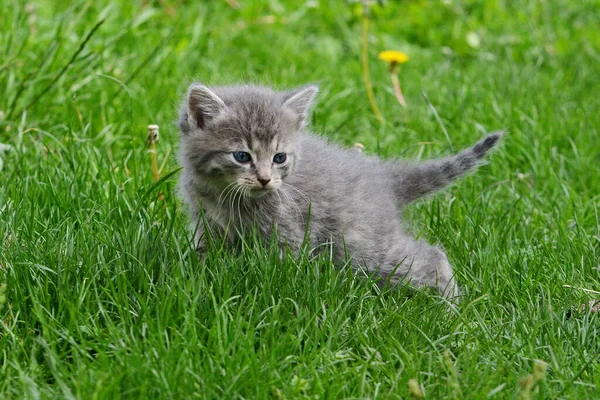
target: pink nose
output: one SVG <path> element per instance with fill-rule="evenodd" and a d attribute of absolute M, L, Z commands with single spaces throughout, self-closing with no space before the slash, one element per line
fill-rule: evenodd
<path fill-rule="evenodd" d="M 271 179 L 269 178 L 257 178 L 258 181 L 264 186 L 265 186 L 269 183 Z"/>

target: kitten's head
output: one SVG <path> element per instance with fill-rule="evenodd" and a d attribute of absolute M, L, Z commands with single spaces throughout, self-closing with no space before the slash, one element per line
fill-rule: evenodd
<path fill-rule="evenodd" d="M 181 153 L 184 167 L 207 183 L 218 189 L 239 186 L 249 197 L 258 197 L 280 187 L 284 179 L 292 172 L 297 159 L 297 149 L 298 136 L 304 127 L 312 101 L 318 90 L 316 86 L 308 86 L 286 92 L 276 92 L 265 87 L 249 86 L 239 86 L 210 88 L 194 82 L 189 88 L 181 109 L 179 125 L 182 134 Z"/>

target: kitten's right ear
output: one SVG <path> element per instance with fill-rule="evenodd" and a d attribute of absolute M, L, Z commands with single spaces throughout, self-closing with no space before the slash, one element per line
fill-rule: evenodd
<path fill-rule="evenodd" d="M 227 110 L 227 107 L 223 100 L 207 87 L 198 83 L 193 83 L 188 90 L 186 101 L 188 122 L 191 128 L 204 129 L 208 122 L 215 118 Z"/>
<path fill-rule="evenodd" d="M 309 115 L 310 108 L 316 95 L 318 92 L 318 86 L 314 85 L 308 85 L 286 93 L 284 93 L 283 100 L 283 105 L 293 111 L 298 117 L 298 121 L 300 124 L 304 124 Z"/>

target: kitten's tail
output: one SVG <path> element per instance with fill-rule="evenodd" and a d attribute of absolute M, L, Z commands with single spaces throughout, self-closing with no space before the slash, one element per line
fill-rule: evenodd
<path fill-rule="evenodd" d="M 490 134 L 470 148 L 463 151 L 455 155 L 438 160 L 429 161 L 421 164 L 393 164 L 393 173 L 395 181 L 394 189 L 400 204 L 406 204 L 418 199 L 426 195 L 446 187 L 458 178 L 479 166 L 483 158 L 493 146 L 494 147 L 505 132 L 499 131 Z"/>

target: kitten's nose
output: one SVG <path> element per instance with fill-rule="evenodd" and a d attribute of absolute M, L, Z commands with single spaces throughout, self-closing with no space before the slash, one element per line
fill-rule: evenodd
<path fill-rule="evenodd" d="M 258 177 L 257 180 L 263 185 L 261 186 L 265 186 L 269 183 L 271 179 L 269 178 L 262 178 Z"/>

